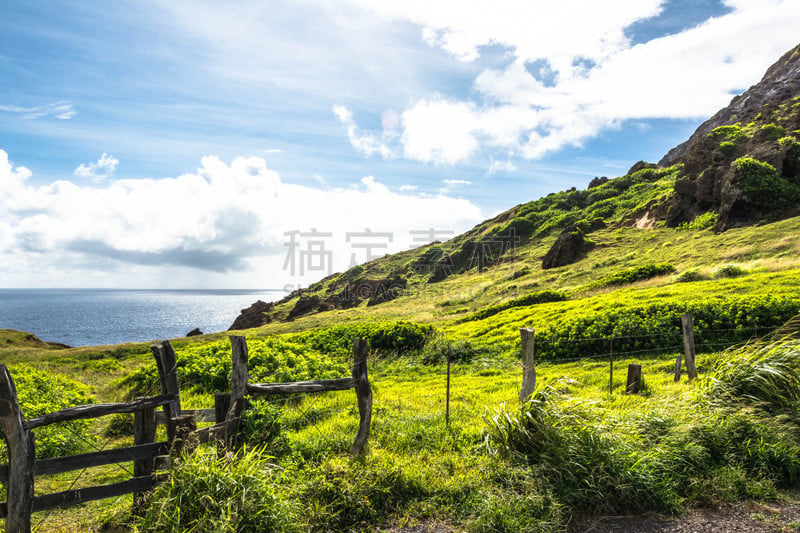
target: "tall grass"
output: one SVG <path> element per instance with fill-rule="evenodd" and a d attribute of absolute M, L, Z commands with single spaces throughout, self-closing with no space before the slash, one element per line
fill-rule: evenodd
<path fill-rule="evenodd" d="M 796 405 L 800 398 L 800 341 L 788 339 L 769 344 L 754 345 L 727 351 L 718 356 L 709 379 L 705 383 L 704 392 L 707 400 L 713 403 L 732 405 L 746 403 L 772 412 L 787 409 Z"/>
<path fill-rule="evenodd" d="M 239 532 L 243 533 L 286 532 L 298 531 L 296 503 L 281 496 L 275 483 L 275 466 L 271 464 L 269 456 L 262 454 L 258 448 L 243 451 L 233 458 L 221 458 L 201 452 L 183 457 L 172 470 L 169 480 L 157 488 L 151 498 L 151 504 L 138 524 L 137 531 L 160 532 L 193 532 L 216 533 Z"/>

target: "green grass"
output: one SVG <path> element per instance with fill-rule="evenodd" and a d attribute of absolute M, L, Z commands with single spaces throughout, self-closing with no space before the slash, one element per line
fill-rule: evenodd
<path fill-rule="evenodd" d="M 444 522 L 467 531 L 564 531 L 573 519 L 594 513 L 677 512 L 692 506 L 753 499 L 771 500 L 798 485 L 797 350 L 795 341 L 722 352 L 707 343 L 739 344 L 777 327 L 800 309 L 800 217 L 715 233 L 707 230 L 714 214 L 680 228 L 637 228 L 651 202 L 668 197 L 679 168 L 641 171 L 587 191 L 566 191 L 515 207 L 450 242 L 456 273 L 439 282 L 408 268 L 432 247 L 403 252 L 319 282 L 311 291 L 322 295 L 334 284 L 357 278 L 377 279 L 405 268 L 409 290 L 394 301 L 308 315 L 248 331 L 255 381 L 345 377 L 349 372 L 349 346 L 355 336 L 369 336 L 373 346 L 369 369 L 374 395 L 374 416 L 368 456 L 355 460 L 348 455 L 359 421 L 353 391 L 296 397 L 259 404 L 245 421 L 247 452 L 219 460 L 208 447 L 179 461 L 171 481 L 159 489 L 146 516 L 132 522 L 129 497 L 54 512 L 41 530 L 130 530 L 132 523 L 143 531 L 199 530 L 372 531 L 392 525 Z M 39 389 L 28 378 L 36 372 L 58 375 L 88 399 L 111 401 L 155 390 L 153 358 L 146 344 L 60 349 L 20 332 L 0 330 L 0 356 L 26 389 L 25 414 L 33 414 Z M 230 363 L 226 332 L 172 341 L 178 355 L 184 408 L 213 406 L 213 392 L 226 389 Z M 561 229 L 571 223 L 588 232 L 595 246 L 580 262 L 544 272 L 540 262 Z M 674 382 L 672 372 L 680 341 L 676 318 L 686 310 L 695 313 L 699 380 Z M 519 327 L 536 328 L 539 385 L 534 401 L 520 406 Z M 480 272 L 464 257 L 470 241 L 506 234 L 512 228 L 522 237 L 518 246 Z M 111 417 L 79 431 L 97 445 L 126 445 L 125 420 Z M 630 363 L 642 363 L 646 387 L 641 395 L 624 395 L 625 368 Z M 118 481 L 126 472 L 105 467 L 88 471 L 79 483 Z M 74 479 L 64 474 L 37 482 L 37 492 L 64 490 Z M 449 424 L 445 423 L 445 360 L 453 361 Z M 297 299 L 296 295 L 276 307 L 276 318 L 286 317 Z M 615 352 L 613 391 L 609 392 L 608 349 Z M 744 129 L 717 132 L 721 142 L 733 142 Z M 73 404 L 85 400 L 64 394 Z"/>

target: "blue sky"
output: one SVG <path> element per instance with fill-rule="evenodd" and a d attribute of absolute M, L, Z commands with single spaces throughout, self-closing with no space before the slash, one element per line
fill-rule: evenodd
<path fill-rule="evenodd" d="M 35 3 L 7 0 L 0 18 L 0 287 L 278 287 L 300 285 L 368 258 L 355 232 L 392 233 L 392 239 L 375 240 L 372 255 L 417 246 L 413 232 L 431 228 L 458 233 L 510 206 L 568 187 L 583 187 L 596 175 L 619 176 L 640 159 L 656 161 L 729 100 L 759 80 L 768 66 L 796 43 L 800 3 L 794 0 L 439 1 L 340 0 L 238 1 L 126 0 L 102 7 L 85 1 Z M 313 241 L 320 242 L 332 259 L 300 274 L 290 268 Z M 303 237 L 291 247 L 291 234 L 314 234 L 325 237 Z"/>

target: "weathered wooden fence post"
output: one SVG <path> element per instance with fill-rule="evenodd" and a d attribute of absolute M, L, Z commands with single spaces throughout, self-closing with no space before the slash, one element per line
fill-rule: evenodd
<path fill-rule="evenodd" d="M 176 354 L 169 341 L 165 340 L 150 346 L 156 362 L 162 394 L 172 394 L 176 398 L 163 406 L 166 422 L 167 434 L 171 448 L 174 444 L 173 440 L 176 434 L 175 424 L 182 411 L 180 400 L 177 370 Z"/>
<path fill-rule="evenodd" d="M 609 340 L 609 393 L 613 395 L 613 342 L 614 338 L 612 334 Z"/>
<path fill-rule="evenodd" d="M 691 313 L 687 313 L 681 316 L 683 336 L 684 350 L 684 354 L 686 362 L 687 372 L 689 380 L 697 378 L 697 374 L 695 366 L 695 348 L 693 328 L 693 318 Z"/>
<path fill-rule="evenodd" d="M 446 392 L 446 425 L 449 426 L 450 418 L 450 410 L 451 370 L 451 350 L 452 349 L 448 348 L 447 353 L 447 369 Z"/>
<path fill-rule="evenodd" d="M 170 394 L 175 396 L 175 399 L 163 406 L 164 412 L 168 427 L 171 420 L 181 414 L 180 392 L 178 384 L 176 355 L 168 340 L 151 345 L 151 350 L 155 358 L 157 367 L 162 394 Z"/>
<path fill-rule="evenodd" d="M 149 408 L 134 412 L 134 445 L 147 444 L 155 442 L 156 436 L 156 413 L 155 408 Z M 133 477 L 152 476 L 155 469 L 155 458 L 136 459 L 133 464 Z M 133 498 L 133 510 L 134 514 L 140 514 L 143 508 L 146 493 L 142 492 L 135 492 Z"/>
<path fill-rule="evenodd" d="M 229 336 L 232 352 L 231 389 L 230 402 L 224 422 L 232 421 L 240 416 L 245 406 L 245 397 L 247 394 L 247 384 L 249 379 L 248 366 L 248 351 L 245 336 Z M 231 424 L 227 426 L 225 444 L 229 449 L 235 446 L 236 436 L 238 429 L 238 424 Z"/>
<path fill-rule="evenodd" d="M 534 328 L 520 328 L 522 352 L 523 378 L 519 398 L 521 403 L 524 403 L 534 391 L 536 383 L 535 354 L 535 332 Z"/>
<path fill-rule="evenodd" d="M 192 414 L 180 415 L 172 419 L 170 424 L 167 426 L 168 432 L 168 440 L 170 443 L 170 452 L 174 455 L 179 455 L 182 451 L 191 452 L 195 444 L 189 441 L 191 433 L 197 429 L 196 424 L 196 417 Z"/>
<path fill-rule="evenodd" d="M 5 364 L 0 364 L 0 423 L 7 446 L 9 466 L 7 490 L 6 533 L 29 533 L 31 529 L 31 520 L 34 486 L 35 439 L 32 432 L 24 428 L 25 418 L 20 407 L 14 382 Z"/>
<path fill-rule="evenodd" d="M 372 394 L 367 373 L 367 363 L 368 345 L 366 340 L 358 337 L 354 342 L 354 361 L 352 371 L 352 377 L 355 383 L 355 388 L 360 418 L 359 428 L 351 450 L 352 455 L 357 456 L 363 454 L 370 432 L 372 409 Z"/>
<path fill-rule="evenodd" d="M 225 422 L 231 403 L 231 393 L 215 393 L 215 403 L 214 408 L 215 416 L 215 420 L 217 424 Z M 217 453 L 219 457 L 225 456 L 226 448 L 226 444 L 227 436 L 223 436 L 223 438 L 216 438 L 217 446 Z"/>
<path fill-rule="evenodd" d="M 628 370 L 626 386 L 626 394 L 633 394 L 638 393 L 641 389 L 641 384 L 642 368 L 640 364 L 632 364 L 634 363 L 628 365 Z"/>

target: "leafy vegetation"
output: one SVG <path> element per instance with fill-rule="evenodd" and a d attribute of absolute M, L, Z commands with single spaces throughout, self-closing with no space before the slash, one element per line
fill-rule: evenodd
<path fill-rule="evenodd" d="M 8 369 L 14 380 L 21 408 L 26 418 L 33 418 L 71 406 L 93 403 L 93 399 L 86 386 L 63 376 L 29 366 L 15 365 Z M 46 458 L 77 453 L 88 448 L 93 440 L 88 431 L 90 423 L 84 419 L 61 424 L 46 426 L 36 431 L 36 458 Z M 0 439 L 0 463 L 7 462 L 5 441 Z"/>
<path fill-rule="evenodd" d="M 560 292 L 547 290 L 549 291 L 540 291 L 507 301 L 502 303 L 487 307 L 477 312 L 471 314 L 456 321 L 458 323 L 483 319 L 489 317 L 507 309 L 514 307 L 528 306 L 542 303 L 563 301 L 567 299 L 566 295 Z"/>
<path fill-rule="evenodd" d="M 675 272 L 675 267 L 667 263 L 661 263 L 659 264 L 646 264 L 622 270 L 611 275 L 602 278 L 590 285 L 591 288 L 607 287 L 617 285 L 622 285 L 644 280 L 650 279 L 654 277 L 669 274 Z"/>
<path fill-rule="evenodd" d="M 248 340 L 249 359 L 248 363 L 250 380 L 254 382 L 282 382 L 341 377 L 348 375 L 350 369 L 344 362 L 325 356 L 307 344 L 299 342 L 291 338 L 271 337 Z M 226 339 L 214 342 L 190 345 L 176 349 L 177 372 L 179 385 L 185 389 L 203 393 L 228 390 L 231 367 L 230 344 Z M 130 396 L 152 395 L 158 389 L 157 371 L 153 365 L 142 367 L 125 378 L 123 385 L 130 388 Z"/>
<path fill-rule="evenodd" d="M 719 214 L 713 211 L 709 211 L 698 216 L 690 222 L 684 223 L 678 226 L 678 230 L 702 230 L 711 228 L 716 224 Z"/>

